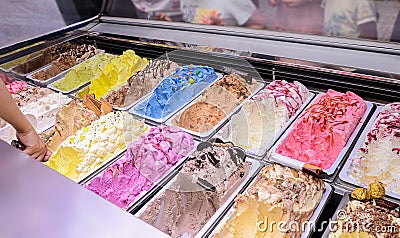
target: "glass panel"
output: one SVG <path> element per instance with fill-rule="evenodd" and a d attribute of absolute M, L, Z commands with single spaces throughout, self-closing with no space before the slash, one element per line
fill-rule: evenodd
<path fill-rule="evenodd" d="M 400 42 L 400 1 L 396 0 L 217 0 L 117 0 L 107 4 L 106 10 L 108 15 L 134 17 L 145 19 L 173 21 L 181 21 L 196 24 L 207 24 L 245 27 L 278 31 L 322 35 L 334 37 L 370 39 L 384 41 Z M 133 13 L 131 8 L 136 9 Z"/>
<path fill-rule="evenodd" d="M 59 29 L 68 25 L 70 25 L 97 15 L 100 11 L 102 2 L 101 0 L 75 0 L 71 1 L 59 0 L 37 0 L 33 1 L 29 0 L 2 0 L 0 3 L 0 48 L 52 31 Z"/>

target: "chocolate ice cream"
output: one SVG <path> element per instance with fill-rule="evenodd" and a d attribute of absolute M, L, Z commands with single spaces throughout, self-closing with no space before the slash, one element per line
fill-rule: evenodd
<path fill-rule="evenodd" d="M 140 216 L 141 219 L 154 226 L 173 237 L 180 237 L 183 235 L 195 236 L 200 230 L 223 204 L 233 192 L 244 180 L 249 172 L 250 164 L 244 161 L 240 152 L 230 144 L 215 143 L 191 155 L 173 182 L 171 186 L 154 199 Z"/>
<path fill-rule="evenodd" d="M 60 55 L 57 59 L 52 62 L 50 67 L 42 70 L 34 74 L 33 74 L 32 78 L 42 81 L 47 80 L 76 65 L 82 62 L 99 53 L 99 51 L 96 47 L 89 45 L 77 45 L 76 47 Z"/>

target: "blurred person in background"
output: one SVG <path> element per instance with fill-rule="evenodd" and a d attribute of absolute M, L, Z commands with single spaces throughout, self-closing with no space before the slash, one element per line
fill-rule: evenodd
<path fill-rule="evenodd" d="M 265 0 L 264 4 L 268 4 L 273 7 L 276 7 L 276 10 L 273 29 L 275 30 L 289 32 L 297 33 L 316 34 L 322 34 L 323 13 L 323 9 L 321 8 L 321 4 L 322 0 Z"/>
<path fill-rule="evenodd" d="M 28 120 L 22 113 L 19 109 L 11 95 L 5 85 L 5 81 L 7 81 L 7 77 L 1 75 L 0 80 L 0 100 L 2 104 L 0 111 L 0 118 L 1 118 L 13 126 L 17 132 L 16 136 L 20 142 L 27 147 L 22 151 L 25 153 L 39 161 L 44 162 L 48 160 L 51 156 L 51 152 L 47 148 L 40 138 L 31 124 Z"/>
<path fill-rule="evenodd" d="M 150 19 L 170 21 L 182 21 L 182 16 L 180 6 L 180 0 L 132 0 L 132 4 L 133 3 L 137 11 L 138 18 L 146 19 Z"/>
<path fill-rule="evenodd" d="M 250 28 L 261 29 L 265 29 L 265 21 L 256 7 L 252 0 L 180 0 L 181 10 L 183 14 L 183 21 L 192 23 L 213 25 L 234 26 L 241 26 Z"/>
<path fill-rule="evenodd" d="M 396 21 L 395 21 L 392 34 L 390 40 L 391 41 L 396 42 L 400 42 L 400 10 L 397 15 Z M 400 4 L 400 0 L 398 2 L 399 6 Z"/>
<path fill-rule="evenodd" d="M 377 40 L 377 15 L 374 2 L 371 0 L 323 0 L 322 5 L 324 12 L 323 35 L 338 37 L 361 38 Z"/>

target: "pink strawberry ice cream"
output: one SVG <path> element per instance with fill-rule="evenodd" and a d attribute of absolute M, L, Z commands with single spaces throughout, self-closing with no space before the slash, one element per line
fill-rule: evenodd
<path fill-rule="evenodd" d="M 20 81 L 16 81 L 6 85 L 7 88 L 10 93 L 13 94 L 18 93 L 20 91 L 24 90 L 28 87 L 27 83 Z"/>
<path fill-rule="evenodd" d="M 143 191 L 147 191 L 153 186 L 154 182 L 169 171 L 169 169 L 186 156 L 194 147 L 194 139 L 188 134 L 175 127 L 170 127 L 162 126 L 151 128 L 149 132 L 143 135 L 135 142 L 131 143 L 124 157 L 120 159 L 115 163 L 89 182 L 85 187 L 118 206 L 125 209 L 129 207 Z"/>
<path fill-rule="evenodd" d="M 363 99 L 351 92 L 344 94 L 333 90 L 329 90 L 326 94 L 320 96 L 318 100 L 307 109 L 295 122 L 292 129 L 288 135 L 277 148 L 277 153 L 288 157 L 294 159 L 317 166 L 325 170 L 330 168 L 336 160 L 339 154 L 343 149 L 366 110 L 367 106 Z"/>

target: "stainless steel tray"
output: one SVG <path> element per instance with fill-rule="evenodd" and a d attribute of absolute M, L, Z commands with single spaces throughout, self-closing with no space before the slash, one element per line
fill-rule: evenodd
<path fill-rule="evenodd" d="M 194 141 L 194 148 L 190 151 L 189 151 L 187 155 L 180 160 L 173 166 L 163 175 L 153 183 L 153 184 L 149 190 L 142 191 L 136 198 L 132 203 L 125 208 L 124 209 L 128 211 L 133 209 L 137 206 L 139 205 L 150 196 L 156 192 L 158 188 L 161 184 L 165 183 L 171 175 L 170 174 L 174 172 L 181 164 L 185 162 L 190 155 L 196 150 L 198 143 L 197 141 Z M 112 166 L 119 161 L 119 160 L 124 158 L 124 155 L 120 155 L 118 158 L 107 164 L 107 166 L 104 166 L 100 169 L 93 173 L 82 183 L 80 184 L 86 184 L 90 183 L 90 181 L 97 177 L 102 175 L 102 171 L 103 173 L 107 168 Z"/>
<path fill-rule="evenodd" d="M 0 70 L 1 70 L 8 73 L 9 71 L 10 73 L 12 69 L 30 60 L 31 59 L 36 57 L 43 53 L 41 52 L 43 51 L 38 51 L 18 58 L 8 62 L 6 62 L 0 65 Z M 13 62 L 20 61 L 21 59 L 22 61 L 15 64 L 10 67 L 4 67 L 8 64 L 13 64 Z"/>
<path fill-rule="evenodd" d="M 328 176 L 334 174 L 340 163 L 344 158 L 347 152 L 355 139 L 359 133 L 364 124 L 373 107 L 373 105 L 371 102 L 365 101 L 367 108 L 363 116 L 351 135 L 346 144 L 331 167 L 329 169 L 323 170 Z M 278 141 L 272 149 L 271 154 L 269 157 L 270 161 L 276 162 L 289 167 L 301 170 L 306 163 L 282 155 L 276 152 L 277 149 L 280 143 L 286 138 L 293 128 L 294 122 L 286 131 L 283 135 Z M 310 104 L 307 108 L 311 106 L 315 102 L 324 94 L 319 94 Z"/>
<path fill-rule="evenodd" d="M 49 69 L 52 66 L 51 63 L 30 73 L 26 75 L 26 78 L 34 82 L 35 84 L 43 87 L 48 85 L 49 84 L 61 79 L 63 77 L 73 68 L 78 65 L 89 60 L 95 56 L 95 55 L 93 56 L 78 64 L 72 67 L 65 70 L 49 79 L 41 81 L 34 78 L 33 79 L 33 75 L 41 71 Z M 104 53 L 104 50 L 99 50 L 99 53 L 97 54 L 96 55 L 103 53 Z M 52 87 L 53 90 L 59 91 L 61 90 L 53 89 Z"/>
<path fill-rule="evenodd" d="M 382 106 L 378 106 L 375 112 L 372 116 L 370 120 L 358 140 L 356 144 L 353 148 L 349 157 L 339 174 L 339 178 L 344 182 L 351 184 L 351 185 L 356 186 L 368 188 L 368 185 L 362 183 L 357 181 L 348 175 L 348 170 L 350 169 L 353 159 L 356 155 L 359 149 L 362 145 L 370 129 L 373 125 L 374 124 L 376 119 L 381 111 L 384 107 Z M 399 193 L 395 193 L 388 191 L 386 191 L 386 195 L 397 199 L 400 199 L 400 195 Z"/>
<path fill-rule="evenodd" d="M 351 193 L 349 192 L 345 192 L 334 214 L 332 218 L 333 219 L 330 219 L 327 227 L 326 227 L 325 231 L 322 236 L 324 238 L 328 238 L 331 231 L 331 225 L 333 221 L 333 224 L 337 224 L 338 218 L 345 219 L 347 218 L 348 214 L 342 212 L 345 210 L 343 210 L 350 201 L 350 197 Z M 384 200 L 395 203 L 398 203 L 398 201 L 392 201 L 388 199 L 385 196 Z"/>
<path fill-rule="evenodd" d="M 95 57 L 104 53 L 105 52 L 104 50 L 100 50 L 99 53 L 92 57 L 78 64 L 67 70 L 62 72 L 56 76 L 53 78 L 55 78 L 53 82 L 50 83 L 47 87 L 55 91 L 65 94 L 69 94 L 80 89 L 81 89 L 90 83 L 93 78 L 83 83 L 77 87 L 76 87 L 73 89 L 67 91 L 59 89 L 53 85 L 57 82 L 62 80 L 69 72 L 70 71 L 84 63 L 91 60 Z"/>
<path fill-rule="evenodd" d="M 203 139 L 203 138 L 207 138 L 211 136 L 214 133 L 236 112 L 252 97 L 262 89 L 265 85 L 265 84 L 261 82 L 257 82 L 258 86 L 257 88 L 249 97 L 244 100 L 229 113 L 228 114 L 225 118 L 221 119 L 214 127 L 209 130 L 205 132 L 196 132 L 189 129 L 184 128 L 177 125 L 174 125 L 173 120 L 174 120 L 178 117 L 180 117 L 183 112 L 188 108 L 199 101 L 200 97 L 197 98 L 180 110 L 174 116 L 167 120 L 165 124 L 169 126 L 176 126 L 180 128 L 182 130 L 188 133 L 189 133 L 195 137 Z"/>
<path fill-rule="evenodd" d="M 245 148 L 246 153 L 255 157 L 259 159 L 263 159 L 265 155 L 277 141 L 287 129 L 293 122 L 293 121 L 299 117 L 299 116 L 310 103 L 314 98 L 317 94 L 313 92 L 310 92 L 310 95 L 300 108 L 297 111 L 285 124 L 275 135 L 274 138 L 269 141 L 264 147 L 255 149 L 251 149 Z M 232 132 L 232 127 L 229 120 L 229 122 L 215 135 L 223 139 L 229 138 Z"/>
<path fill-rule="evenodd" d="M 149 100 L 153 93 L 153 91 L 152 91 L 137 102 L 136 106 L 129 110 L 129 113 L 133 114 L 139 117 L 158 123 L 163 123 L 172 116 L 180 110 L 180 109 L 188 104 L 202 94 L 205 89 L 210 86 L 223 77 L 223 75 L 219 73 L 216 73 L 217 77 L 213 82 L 209 84 L 192 97 L 188 102 L 185 102 L 179 107 L 177 109 L 161 118 L 155 118 L 147 116 L 138 111 L 137 112 L 137 107 L 142 105 L 143 104 L 147 104 L 148 100 Z"/>
<path fill-rule="evenodd" d="M 217 221 L 221 213 L 222 213 L 227 209 L 229 205 L 234 199 L 238 193 L 243 190 L 246 186 L 256 175 L 259 172 L 261 164 L 259 161 L 253 159 L 247 158 L 245 160 L 251 163 L 251 167 L 247 176 L 234 192 L 229 196 L 225 203 L 222 204 L 220 208 L 219 207 L 215 214 L 211 216 L 211 217 L 195 237 L 202 237 L 207 230 L 208 230 L 211 225 Z M 145 212 L 150 203 L 162 194 L 165 190 L 169 188 L 175 180 L 178 173 L 178 171 L 174 176 L 158 193 L 154 195 L 152 199 L 135 214 L 136 217 L 138 217 Z"/>
<path fill-rule="evenodd" d="M 30 59 L 29 60 L 22 63 L 10 69 L 10 71 L 21 78 L 25 78 L 26 76 L 43 68 L 47 66 L 49 64 L 46 64 L 32 71 L 25 73 L 21 73 L 17 71 L 18 68 L 27 63 L 29 63 L 43 56 L 43 54 L 39 54 L 39 55 Z"/>
<path fill-rule="evenodd" d="M 309 220 L 306 227 L 301 236 L 301 238 L 306 238 L 311 236 L 319 218 L 329 199 L 333 191 L 333 187 L 329 184 L 325 182 L 324 181 L 325 186 L 325 190 L 322 196 L 321 200 L 319 204 L 314 211 L 313 214 Z M 236 209 L 232 206 L 234 205 L 232 202 L 232 205 L 229 210 L 224 213 L 226 214 L 221 214 L 224 216 L 221 216 L 221 220 L 219 220 L 217 225 L 213 227 L 210 227 L 209 232 L 211 232 L 209 236 L 206 237 L 212 237 L 222 228 L 231 217 Z M 255 181 L 254 179 L 253 182 Z M 207 236 L 202 236 L 205 237 Z"/>

